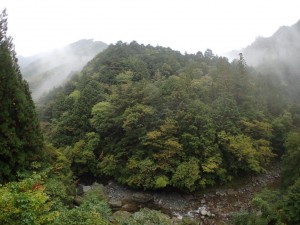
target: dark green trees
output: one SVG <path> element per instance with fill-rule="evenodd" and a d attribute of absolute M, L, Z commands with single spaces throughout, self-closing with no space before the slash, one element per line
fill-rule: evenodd
<path fill-rule="evenodd" d="M 256 97 L 264 87 L 261 81 L 262 77 L 251 70 L 242 59 L 229 64 L 227 58 L 215 56 L 210 49 L 203 55 L 183 55 L 168 48 L 139 45 L 135 42 L 128 44 L 120 42 L 110 46 L 102 53 L 97 56 L 76 76 L 63 88 L 55 90 L 42 105 L 41 112 L 44 124 L 48 125 L 49 139 L 56 147 L 62 147 L 72 162 L 72 168 L 75 175 L 80 176 L 89 173 L 95 176 L 104 175 L 112 177 L 119 182 L 136 188 L 155 189 L 171 186 L 187 191 L 193 191 L 206 186 L 227 182 L 242 173 L 254 173 L 266 171 L 267 164 L 274 156 L 271 142 L 274 132 L 271 122 L 274 115 L 265 107 L 264 98 Z"/>
<path fill-rule="evenodd" d="M 41 151 L 43 143 L 38 121 L 36 116 L 35 107 L 30 95 L 27 83 L 23 80 L 17 63 L 16 54 L 12 43 L 12 39 L 6 35 L 7 27 L 7 15 L 5 9 L 0 16 L 0 182 L 6 181 L 14 179 L 17 171 L 23 171 L 29 166 L 32 161 L 38 160 L 41 156 Z"/>

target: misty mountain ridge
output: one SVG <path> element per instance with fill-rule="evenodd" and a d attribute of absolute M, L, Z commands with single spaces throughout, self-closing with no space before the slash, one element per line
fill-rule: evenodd
<path fill-rule="evenodd" d="M 69 45 L 61 49 L 58 49 L 48 53 L 43 53 L 36 55 L 28 57 L 19 57 L 19 61 L 22 73 L 24 77 L 29 83 L 32 93 L 33 98 L 36 100 L 44 94 L 49 91 L 53 88 L 62 85 L 67 78 L 71 75 L 81 70 L 85 64 L 89 61 L 95 56 L 106 48 L 108 45 L 100 41 L 94 41 L 91 39 L 83 39 Z"/>
<path fill-rule="evenodd" d="M 285 86 L 285 90 L 289 95 L 291 99 L 297 100 L 300 95 L 300 56 L 300 20 L 292 26 L 281 26 L 271 37 L 259 37 L 251 44 L 245 48 L 238 51 L 233 51 L 227 55 L 230 58 L 236 58 L 238 53 L 242 53 L 247 64 L 254 67 L 259 72 L 266 76 L 270 76 L 273 80 L 277 79 L 281 81 L 281 84 Z"/>
<path fill-rule="evenodd" d="M 248 64 L 255 66 L 260 66 L 264 63 L 269 63 L 274 60 L 276 61 L 278 60 L 286 63 L 290 66 L 297 66 L 295 62 L 297 62 L 294 57 L 299 58 L 300 42 L 300 20 L 296 24 L 290 27 L 284 26 L 280 27 L 271 37 L 267 38 L 259 37 L 249 46 L 242 50 L 245 58 Z"/>

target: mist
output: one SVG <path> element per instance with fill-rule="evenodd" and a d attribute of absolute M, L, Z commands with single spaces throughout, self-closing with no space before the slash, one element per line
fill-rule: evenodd
<path fill-rule="evenodd" d="M 91 39 L 84 39 L 71 44 L 61 49 L 54 50 L 48 53 L 43 53 L 28 57 L 19 56 L 19 62 L 22 74 L 24 78 L 28 81 L 32 94 L 33 99 L 36 101 L 42 96 L 56 87 L 63 85 L 68 78 L 76 72 L 80 72 L 83 67 L 96 55 L 102 51 L 107 47 L 107 44 L 99 41 L 94 41 Z"/>

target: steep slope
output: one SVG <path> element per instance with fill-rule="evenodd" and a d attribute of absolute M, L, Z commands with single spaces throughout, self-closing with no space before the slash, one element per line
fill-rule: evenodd
<path fill-rule="evenodd" d="M 272 62 L 277 62 L 284 63 L 288 66 L 293 70 L 296 68 L 300 67 L 299 63 L 300 55 L 299 51 L 300 49 L 300 19 L 297 23 L 290 27 L 284 26 L 279 28 L 271 37 L 267 38 L 260 37 L 256 39 L 256 41 L 242 51 L 246 60 L 250 65 L 257 66 L 263 66 L 264 63 L 270 66 Z M 272 66 L 275 67 L 274 63 Z"/>
<path fill-rule="evenodd" d="M 271 37 L 267 38 L 260 37 L 256 39 L 256 41 L 244 49 L 240 51 L 244 56 L 248 65 L 254 66 L 259 71 L 265 74 L 268 74 L 276 78 L 280 79 L 285 86 L 288 93 L 292 100 L 300 103 L 299 99 L 300 93 L 300 32 L 300 19 L 297 23 L 290 27 L 284 26 L 278 29 Z"/>
<path fill-rule="evenodd" d="M 199 52 L 195 55 L 184 55 L 168 48 L 139 45 L 136 41 L 129 44 L 120 42 L 110 46 L 88 63 L 86 67 L 63 87 L 56 89 L 43 99 L 44 103 L 41 107 L 41 116 L 50 141 L 57 147 L 65 148 L 65 152 L 72 161 L 72 169 L 78 177 L 88 174 L 99 176 L 107 175 L 114 178 L 120 182 L 136 188 L 155 189 L 171 186 L 187 191 L 191 191 L 217 183 L 226 183 L 234 177 L 246 173 L 258 173 L 265 170 L 270 159 L 274 156 L 272 150 L 282 149 L 280 144 L 275 143 L 272 139 L 281 140 L 280 131 L 290 126 L 282 123 L 283 119 L 291 115 L 283 116 L 285 101 L 281 99 L 280 90 L 269 82 L 268 77 L 262 76 L 247 68 L 243 59 L 229 63 L 226 58 L 214 56 L 210 49 L 203 54 Z M 278 126 L 273 126 L 270 121 L 274 118 L 278 118 Z"/>
<path fill-rule="evenodd" d="M 61 49 L 56 50 L 52 52 L 33 56 L 31 57 L 20 57 L 19 59 L 21 67 L 21 70 L 25 78 L 29 83 L 32 93 L 33 98 L 37 100 L 41 95 L 50 90 L 54 87 L 60 86 L 70 75 L 81 70 L 86 63 L 90 60 L 97 54 L 105 49 L 108 46 L 104 43 L 99 41 L 87 40 L 80 40 Z"/>

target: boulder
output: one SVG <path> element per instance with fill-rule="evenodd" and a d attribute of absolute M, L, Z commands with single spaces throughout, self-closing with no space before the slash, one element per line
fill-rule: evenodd
<path fill-rule="evenodd" d="M 91 186 L 86 186 L 82 184 L 79 184 L 77 187 L 77 194 L 80 195 L 81 195 L 85 193 L 91 189 Z"/>
<path fill-rule="evenodd" d="M 122 221 L 125 221 L 129 219 L 131 215 L 132 214 L 126 211 L 116 211 L 112 216 L 114 220 L 120 223 L 122 223 Z"/>
<path fill-rule="evenodd" d="M 128 204 L 123 205 L 122 208 L 123 211 L 132 212 L 138 211 L 139 207 L 135 204 L 128 203 Z"/>
<path fill-rule="evenodd" d="M 154 199 L 152 195 L 150 194 L 144 193 L 140 193 L 141 192 L 137 193 L 134 193 L 132 196 L 132 200 L 138 203 L 146 203 L 152 201 Z"/>
<path fill-rule="evenodd" d="M 200 212 L 200 213 L 202 216 L 206 216 L 208 212 L 207 211 L 206 209 L 202 209 Z"/>
<path fill-rule="evenodd" d="M 112 199 L 110 200 L 109 200 L 108 204 L 113 208 L 121 208 L 122 206 L 122 201 L 118 200 L 114 200 Z"/>

